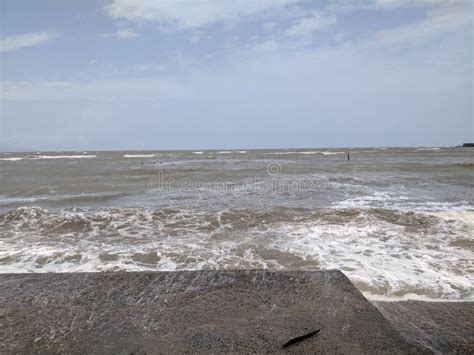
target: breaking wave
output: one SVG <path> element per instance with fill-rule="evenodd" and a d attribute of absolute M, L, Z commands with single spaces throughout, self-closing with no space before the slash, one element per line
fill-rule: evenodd
<path fill-rule="evenodd" d="M 347 154 L 346 152 L 340 151 L 288 151 L 284 152 L 272 152 L 266 153 L 264 154 L 271 155 L 299 155 L 297 154 L 304 155 L 332 155 Z"/>
<path fill-rule="evenodd" d="M 96 155 L 36 155 L 32 156 L 16 157 L 0 158 L 0 160 L 7 161 L 31 160 L 53 159 L 70 159 L 95 158 L 98 156 Z"/>
<path fill-rule="evenodd" d="M 217 212 L 161 208 L 122 208 L 49 210 L 38 207 L 22 207 L 0 215 L 0 267 L 2 272 L 58 272 L 208 269 L 241 269 L 264 268 L 276 270 L 312 270 L 338 268 L 345 272 L 365 295 L 373 299 L 473 300 L 474 238 L 474 211 L 409 212 L 376 208 L 330 208 L 312 209 L 279 207 L 264 209 L 239 208 Z"/>
<path fill-rule="evenodd" d="M 149 158 L 154 157 L 157 155 L 153 154 L 124 154 L 123 156 L 126 158 Z"/>

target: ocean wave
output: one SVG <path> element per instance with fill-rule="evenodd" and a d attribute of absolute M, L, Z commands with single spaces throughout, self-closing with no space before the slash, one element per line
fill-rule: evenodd
<path fill-rule="evenodd" d="M 241 208 L 210 212 L 201 210 L 126 208 L 49 210 L 38 207 L 22 207 L 0 215 L 0 272 L 129 271 L 148 270 L 215 269 L 239 269 L 262 268 L 278 270 L 311 270 L 337 268 L 345 272 L 366 296 L 375 299 L 400 299 L 473 300 L 473 281 L 474 239 L 472 234 L 474 211 L 441 211 L 432 213 L 381 209 L 340 208 L 336 209 L 273 208 L 265 209 Z"/>
<path fill-rule="evenodd" d="M 124 154 L 123 156 L 126 158 L 149 158 L 154 157 L 157 155 L 153 154 Z"/>
<path fill-rule="evenodd" d="M 39 200 L 39 196 L 12 196 L 0 195 L 0 204 L 5 205 L 19 203 L 33 203 L 38 201 Z"/>
<path fill-rule="evenodd" d="M 307 152 L 298 152 L 298 154 L 311 155 L 316 154 L 329 155 L 333 155 L 346 154 L 346 152 L 342 152 L 336 151 L 337 152 L 329 151 L 309 151 Z"/>
<path fill-rule="evenodd" d="M 245 154 L 248 152 L 245 150 L 240 150 L 235 151 L 218 151 L 217 154 Z"/>
<path fill-rule="evenodd" d="M 85 158 L 86 159 L 95 158 L 98 156 L 96 155 L 39 155 L 32 158 L 30 159 L 81 159 Z"/>
<path fill-rule="evenodd" d="M 10 196 L 0 195 L 0 206 L 6 206 L 26 204 L 53 203 L 58 202 L 76 204 L 90 202 L 90 203 L 97 202 L 103 202 L 116 199 L 126 195 L 126 193 L 90 193 L 68 194 L 59 194 L 51 193 L 49 194 L 43 194 L 32 196 Z"/>
<path fill-rule="evenodd" d="M 420 199 L 418 200 L 405 194 L 398 188 L 392 189 L 392 191 L 385 190 L 381 191 L 353 178 L 351 178 L 341 182 L 341 178 L 336 181 L 330 180 L 329 184 L 334 188 L 345 192 L 346 198 L 332 203 L 332 208 L 354 208 L 358 209 L 362 208 L 367 209 L 377 208 L 399 210 L 407 212 L 410 211 L 424 212 L 443 211 L 467 211 L 474 210 L 474 206 L 473 201 L 469 200 L 447 201 L 428 201 Z"/>
<path fill-rule="evenodd" d="M 265 153 L 263 154 L 270 155 L 334 155 L 347 154 L 346 152 L 338 151 L 287 151 L 285 152 L 271 152 Z"/>
<path fill-rule="evenodd" d="M 9 161 L 30 160 L 54 159 L 70 159 L 95 158 L 98 156 L 96 155 L 34 155 L 36 156 L 15 157 L 4 158 L 0 158 L 0 160 Z"/>
<path fill-rule="evenodd" d="M 24 157 L 11 157 L 7 158 L 0 158 L 0 161 L 17 161 L 25 159 Z"/>
<path fill-rule="evenodd" d="M 431 212 L 429 213 L 441 219 L 452 222 L 456 222 L 463 223 L 467 225 L 471 225 L 474 229 L 474 211 L 458 210 L 454 210 L 450 209 L 452 210 L 444 210 Z"/>

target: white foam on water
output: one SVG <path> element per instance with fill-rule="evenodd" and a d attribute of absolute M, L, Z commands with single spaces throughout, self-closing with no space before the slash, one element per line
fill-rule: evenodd
<path fill-rule="evenodd" d="M 349 193 L 356 193 L 360 194 L 340 201 L 333 202 L 331 208 L 385 208 L 403 211 L 417 211 L 421 212 L 436 211 L 468 211 L 473 209 L 472 201 L 466 200 L 461 200 L 453 202 L 443 201 L 438 201 L 414 200 L 411 196 L 404 195 L 404 191 L 396 187 L 390 191 L 378 191 L 372 188 L 362 185 L 333 182 L 329 182 L 330 185 L 341 190 L 345 190 Z M 357 178 L 352 178 L 353 181 L 357 181 Z"/>
<path fill-rule="evenodd" d="M 345 152 L 341 152 L 337 151 L 336 152 L 330 151 L 305 151 L 303 152 L 298 152 L 298 154 L 309 155 L 319 154 L 324 155 L 333 155 L 346 154 Z"/>
<path fill-rule="evenodd" d="M 25 159 L 24 157 L 11 157 L 7 158 L 0 158 L 0 161 L 17 161 Z"/>
<path fill-rule="evenodd" d="M 220 151 L 216 153 L 218 154 L 245 154 L 248 152 L 245 150 L 241 150 L 239 151 Z"/>
<path fill-rule="evenodd" d="M 369 191 L 363 186 L 343 184 L 335 182 L 332 182 L 332 185 L 336 187 L 345 188 L 350 187 L 353 191 L 358 191 L 365 194 L 359 196 L 349 197 L 344 200 L 340 201 L 334 202 L 332 206 L 334 208 L 367 208 L 380 207 L 389 208 L 391 204 L 398 203 L 404 200 L 409 200 L 408 198 L 403 196 L 390 194 L 389 192 L 385 191 L 375 191 L 373 190 Z"/>
<path fill-rule="evenodd" d="M 49 159 L 72 159 L 91 158 L 95 158 L 98 156 L 96 155 L 37 155 L 35 156 L 18 157 L 0 158 L 0 160 L 7 161 L 32 160 Z"/>
<path fill-rule="evenodd" d="M 69 200 L 93 198 L 98 198 L 111 197 L 116 196 L 116 194 L 98 193 L 88 193 L 66 194 L 55 194 L 55 190 L 50 190 L 50 194 L 41 194 L 34 196 L 12 196 L 0 195 L 0 204 L 4 204 L 6 205 L 10 204 L 25 203 L 34 203 L 42 201 L 54 201 Z"/>
<path fill-rule="evenodd" d="M 469 225 L 473 227 L 471 237 L 474 237 L 474 211 L 471 211 L 451 209 L 452 210 L 446 210 L 429 212 L 430 214 L 435 216 L 446 221 L 449 221 L 463 223 Z"/>
<path fill-rule="evenodd" d="M 346 152 L 322 152 L 323 155 L 335 155 L 346 154 Z"/>
<path fill-rule="evenodd" d="M 39 198 L 40 200 L 40 197 L 32 197 L 34 196 L 29 197 L 23 196 L 25 197 L 13 197 L 4 195 L 0 195 L 0 204 L 20 203 L 30 203 L 38 201 Z"/>
<path fill-rule="evenodd" d="M 149 158 L 154 157 L 157 155 L 153 154 L 124 154 L 123 156 L 126 158 Z"/>
<path fill-rule="evenodd" d="M 74 159 L 91 158 L 95 158 L 98 156 L 96 155 L 38 155 L 34 156 L 18 157 L 0 158 L 0 161 L 11 161 L 30 160 L 53 159 Z"/>
<path fill-rule="evenodd" d="M 296 255 L 317 257 L 323 269 L 341 269 L 369 299 L 404 300 L 409 299 L 467 301 L 474 301 L 474 276 L 472 272 L 474 265 L 474 251 L 472 247 L 474 236 L 468 234 L 470 228 L 458 220 L 457 228 L 450 224 L 441 223 L 432 230 L 424 230 L 412 231 L 407 227 L 379 221 L 362 224 L 351 222 L 343 225 L 323 224 L 288 225 L 283 227 L 290 238 L 279 238 L 274 247 Z M 469 212 L 467 217 L 470 222 L 474 216 L 474 212 Z M 466 244 L 463 248 L 462 243 Z"/>
<path fill-rule="evenodd" d="M 346 154 L 346 152 L 336 151 L 289 151 L 287 152 L 274 152 L 264 153 L 262 154 L 271 155 L 333 155 Z"/>
<path fill-rule="evenodd" d="M 195 151 L 191 153 L 198 155 L 201 155 L 205 152 L 199 151 Z"/>
<path fill-rule="evenodd" d="M 201 269 L 248 269 L 252 268 L 312 270 L 336 268 L 342 270 L 366 296 L 372 299 L 400 300 L 405 299 L 445 300 L 457 301 L 474 300 L 473 285 L 474 254 L 473 245 L 474 211 L 446 211 L 421 213 L 383 210 L 346 209 L 314 211 L 288 210 L 291 217 L 284 217 L 284 211 L 232 210 L 213 213 L 198 211 L 138 209 L 118 209 L 95 210 L 80 209 L 51 211 L 37 208 L 19 208 L 0 216 L 0 272 L 57 272 L 166 270 Z"/>

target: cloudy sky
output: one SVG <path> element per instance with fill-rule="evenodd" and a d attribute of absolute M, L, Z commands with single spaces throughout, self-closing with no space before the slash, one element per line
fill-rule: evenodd
<path fill-rule="evenodd" d="M 106 0 L 99 1 L 27 0 L 0 0 L 0 150 L 194 149 L 377 146 L 446 146 L 474 140 L 473 97 L 473 1 L 427 0 Z"/>

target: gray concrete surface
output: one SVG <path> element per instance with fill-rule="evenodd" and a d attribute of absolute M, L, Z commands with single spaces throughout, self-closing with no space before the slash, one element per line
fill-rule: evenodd
<path fill-rule="evenodd" d="M 204 352 L 241 352 L 368 353 L 423 353 L 425 349 L 404 339 L 371 303 L 360 293 L 340 271 L 300 272 L 237 271 L 183 271 L 177 272 L 43 274 L 0 274 L 0 352 L 83 353 L 118 354 Z M 318 329 L 319 334 L 285 348 L 281 348 L 287 341 Z"/>
<path fill-rule="evenodd" d="M 433 302 L 411 301 L 405 301 L 401 302 L 373 302 L 381 312 L 404 337 L 411 342 L 416 343 L 436 353 L 443 354 L 474 354 L 474 302 Z"/>

